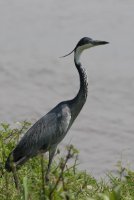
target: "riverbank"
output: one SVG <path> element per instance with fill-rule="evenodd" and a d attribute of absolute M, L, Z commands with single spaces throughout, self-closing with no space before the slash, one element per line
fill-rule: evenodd
<path fill-rule="evenodd" d="M 120 163 L 118 166 L 118 172 L 116 176 L 111 174 L 108 175 L 108 181 L 104 181 L 103 179 L 100 181 L 97 180 L 88 173 L 81 171 L 77 171 L 78 159 L 78 152 L 72 145 L 66 146 L 66 153 L 64 157 L 60 157 L 60 150 L 57 150 L 56 157 L 58 158 L 53 163 L 51 170 L 49 182 L 46 183 L 44 179 L 44 170 L 47 166 L 48 160 L 42 155 L 29 160 L 21 169 L 13 173 L 9 173 L 5 171 L 4 167 L 6 159 L 9 154 L 15 145 L 18 141 L 21 135 L 23 135 L 30 125 L 27 121 L 22 123 L 18 123 L 17 127 L 11 128 L 10 124 L 1 124 L 0 129 L 0 144 L 1 148 L 0 155 L 0 169 L 1 167 L 0 176 L 0 200 L 16 200 L 20 199 L 29 200 L 38 200 L 36 199 L 47 200 L 77 200 L 75 199 L 82 200 L 117 200 L 122 199 L 120 200 L 134 199 L 134 172 L 131 171 L 122 167 Z"/>

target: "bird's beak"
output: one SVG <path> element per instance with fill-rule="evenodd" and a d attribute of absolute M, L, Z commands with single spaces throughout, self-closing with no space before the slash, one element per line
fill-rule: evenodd
<path fill-rule="evenodd" d="M 109 42 L 97 40 L 93 40 L 93 45 L 95 46 L 108 44 Z"/>

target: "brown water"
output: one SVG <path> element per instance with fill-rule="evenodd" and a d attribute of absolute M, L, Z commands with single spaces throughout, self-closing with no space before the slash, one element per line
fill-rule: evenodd
<path fill-rule="evenodd" d="M 40 117 L 45 114 L 60 101 L 74 97 L 77 92 L 79 85 L 78 75 L 73 63 L 73 56 L 61 60 L 59 57 L 71 51 L 81 37 L 88 36 L 97 39 L 109 41 L 109 45 L 99 47 L 88 50 L 82 55 L 82 64 L 86 66 L 89 78 L 89 93 L 87 101 L 81 113 L 61 145 L 67 144 L 71 141 L 80 151 L 80 168 L 89 171 L 95 176 L 102 176 L 109 170 L 113 170 L 118 160 L 122 160 L 125 165 L 131 164 L 131 168 L 134 168 L 134 158 L 133 154 L 134 150 L 134 0 L 73 0 L 64 1 L 62 0 L 25 0 L 21 1 L 15 0 L 0 0 L 0 95 L 1 99 L 0 104 L 0 121 L 4 121 L 12 123 L 23 120 L 31 120 L 35 121 Z"/>

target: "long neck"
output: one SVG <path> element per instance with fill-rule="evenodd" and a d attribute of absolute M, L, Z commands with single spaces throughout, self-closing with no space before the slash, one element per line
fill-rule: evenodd
<path fill-rule="evenodd" d="M 81 110 L 86 101 L 88 92 L 88 84 L 87 75 L 85 70 L 82 66 L 79 60 L 80 58 L 81 52 L 75 52 L 74 59 L 75 65 L 78 71 L 80 80 L 80 88 L 77 95 L 76 94 L 75 98 L 70 101 L 70 105 L 71 111 L 73 117 L 73 121 L 75 119 Z"/>

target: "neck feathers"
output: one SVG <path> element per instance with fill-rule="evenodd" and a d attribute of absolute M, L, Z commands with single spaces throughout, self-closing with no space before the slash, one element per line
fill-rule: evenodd
<path fill-rule="evenodd" d="M 88 80 L 87 76 L 86 71 L 82 66 L 80 62 L 79 64 L 76 64 L 76 67 L 78 71 L 80 80 L 80 88 L 78 93 L 76 97 L 80 99 L 82 101 L 86 101 L 87 96 L 88 92 Z"/>
<path fill-rule="evenodd" d="M 82 66 L 80 62 L 80 58 L 82 51 L 82 49 L 78 49 L 78 50 L 73 53 L 75 53 L 74 56 L 74 61 L 79 74 L 80 82 L 80 88 L 78 93 L 75 98 L 70 101 L 70 104 L 73 117 L 73 121 L 75 119 L 81 110 L 86 101 L 88 92 L 88 82 L 87 75 L 85 70 Z"/>

